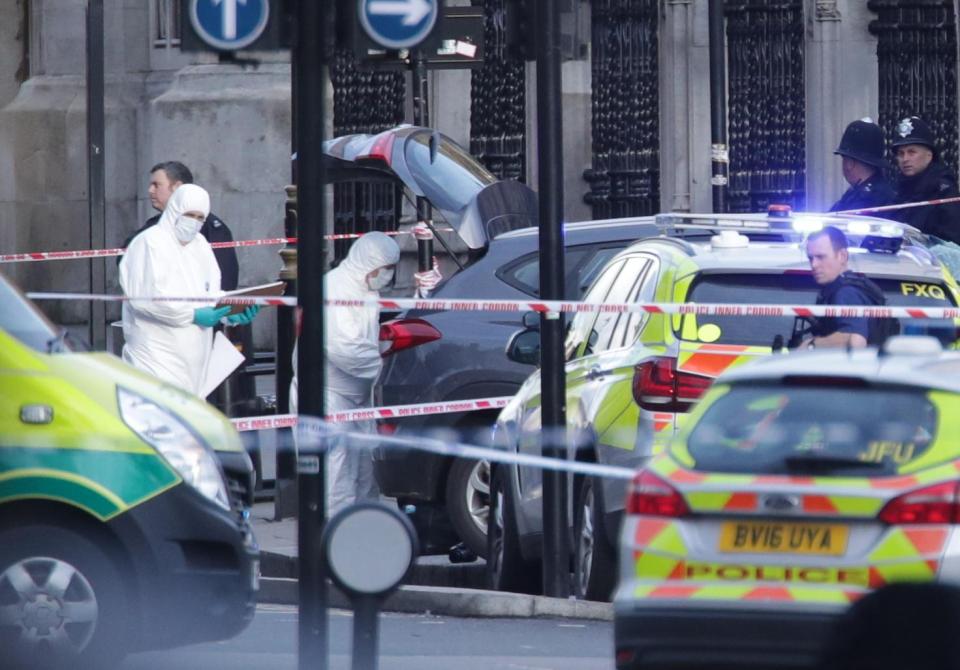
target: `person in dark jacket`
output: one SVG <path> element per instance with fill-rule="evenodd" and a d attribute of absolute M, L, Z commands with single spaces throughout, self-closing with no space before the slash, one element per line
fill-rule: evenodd
<path fill-rule="evenodd" d="M 912 203 L 960 196 L 956 178 L 952 171 L 938 156 L 932 131 L 922 119 L 913 116 L 901 120 L 896 129 L 891 146 L 896 150 L 896 160 L 900 174 L 897 189 L 896 203 Z M 893 212 L 891 217 L 915 227 L 923 232 L 945 240 L 960 243 L 960 203 L 918 206 Z"/>
<path fill-rule="evenodd" d="M 882 172 L 887 166 L 883 156 L 884 152 L 884 141 L 882 129 L 869 118 L 864 118 L 850 123 L 844 132 L 838 148 L 834 153 L 842 156 L 842 164 L 843 176 L 850 186 L 838 201 L 830 208 L 831 212 L 872 208 L 892 204 L 895 197 L 894 191 Z"/>
<path fill-rule="evenodd" d="M 849 271 L 848 241 L 844 233 L 834 226 L 828 226 L 811 234 L 807 239 L 806 250 L 814 280 L 820 287 L 816 304 L 846 306 L 881 306 L 885 304 L 885 298 L 880 288 L 867 278 L 855 275 Z M 802 348 L 816 347 L 821 348 L 841 347 L 860 348 L 870 345 L 879 345 L 890 333 L 884 330 L 890 326 L 884 320 L 855 317 L 820 317 L 812 320 L 811 337 L 801 344 Z"/>
<path fill-rule="evenodd" d="M 193 183 L 193 176 L 190 170 L 182 163 L 175 161 L 161 162 L 151 168 L 148 192 L 152 207 L 162 213 L 171 195 L 180 185 Z M 221 289 L 225 291 L 235 290 L 238 286 L 239 270 L 236 250 L 232 248 L 214 249 L 214 254 L 221 272 Z M 233 236 L 225 223 L 211 212 L 205 220 L 200 232 L 209 243 L 233 241 Z M 133 238 L 159 221 L 160 213 L 146 220 L 143 226 L 125 240 L 123 247 L 128 247 Z"/>

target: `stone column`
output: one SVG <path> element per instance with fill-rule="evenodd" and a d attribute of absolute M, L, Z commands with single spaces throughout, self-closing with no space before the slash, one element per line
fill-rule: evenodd
<path fill-rule="evenodd" d="M 661 210 L 711 212 L 710 160 L 711 156 L 708 33 L 707 3 L 690 0 L 668 0 L 663 4 L 660 31 L 660 81 L 661 139 L 660 154 L 661 176 Z"/>
<path fill-rule="evenodd" d="M 840 158 L 833 153 L 847 124 L 854 120 L 868 116 L 878 121 L 878 70 L 876 54 L 877 40 L 868 30 L 869 21 L 874 17 L 862 0 L 805 0 L 804 10 L 807 38 L 805 47 L 806 171 L 807 211 L 826 211 L 847 187 L 842 175 Z"/>
<path fill-rule="evenodd" d="M 85 93 L 85 24 L 86 0 L 31 0 L 29 6 L 29 78 L 20 85 L 15 97 L 0 110 L 0 156 L 4 156 L 4 173 L 0 177 L 0 243 L 5 251 L 81 250 L 89 246 Z M 135 217 L 136 106 L 139 102 L 142 73 L 146 66 L 147 22 L 146 3 L 127 0 L 105 0 L 106 135 L 107 246 L 121 243 L 121 222 Z M 28 290 L 72 290 L 89 284 L 89 262 L 60 260 L 55 272 L 46 262 L 8 266 L 3 270 Z M 89 316 L 87 302 L 45 303 L 45 311 L 62 324 L 83 324 Z M 115 261 L 106 259 L 108 291 L 116 291 Z M 120 311 L 111 305 L 110 316 L 115 317 Z"/>

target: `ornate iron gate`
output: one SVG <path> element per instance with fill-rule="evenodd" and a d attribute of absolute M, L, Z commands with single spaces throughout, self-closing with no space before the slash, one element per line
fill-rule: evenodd
<path fill-rule="evenodd" d="M 796 210 L 805 207 L 804 30 L 802 0 L 728 0 L 726 7 L 729 91 L 728 113 L 730 157 L 728 203 L 731 212 L 764 211 L 770 203 L 791 204 Z"/>
<path fill-rule="evenodd" d="M 334 91 L 334 136 L 357 133 L 374 133 L 403 123 L 406 91 L 404 73 L 363 71 L 358 69 L 353 53 L 346 49 L 338 49 L 331 72 Z M 400 188 L 387 184 L 372 184 L 361 182 L 349 182 L 334 185 L 334 233 L 361 233 L 374 230 L 390 231 L 398 229 L 402 206 L 402 192 Z M 340 260 L 345 256 L 351 241 L 335 241 L 334 246 L 334 260 Z"/>
<path fill-rule="evenodd" d="M 591 187 L 584 199 L 592 208 L 594 218 L 652 214 L 659 210 L 659 99 L 658 76 L 658 0 L 592 0 L 592 126 L 593 164 L 583 175 Z"/>
<path fill-rule="evenodd" d="M 879 103 L 879 121 L 888 139 L 892 138 L 898 121 L 907 116 L 916 115 L 928 122 L 938 141 L 942 159 L 956 172 L 958 165 L 957 52 L 954 0 L 869 0 L 868 8 L 879 15 L 870 25 L 870 30 L 878 36 Z"/>
<path fill-rule="evenodd" d="M 525 180 L 525 65 L 523 61 L 509 56 L 505 36 L 505 0 L 474 0 L 473 5 L 483 5 L 485 16 L 485 61 L 482 68 L 473 71 L 471 82 L 471 128 L 470 153 L 501 179 Z"/>

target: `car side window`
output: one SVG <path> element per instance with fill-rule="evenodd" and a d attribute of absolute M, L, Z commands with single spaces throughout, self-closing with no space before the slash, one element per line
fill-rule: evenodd
<path fill-rule="evenodd" d="M 565 343 L 565 359 L 570 360 L 576 356 L 583 346 L 592 331 L 592 327 L 598 315 L 596 312 L 580 312 L 574 316 L 570 324 Z M 600 275 L 584 296 L 583 301 L 588 302 L 604 302 L 610 289 L 626 262 L 625 259 L 612 264 L 602 271 Z"/>
<path fill-rule="evenodd" d="M 622 247 L 595 248 L 595 253 L 589 258 L 583 264 L 577 271 L 577 285 L 576 296 L 572 299 L 580 299 L 584 294 L 611 258 L 621 251 Z"/>
<path fill-rule="evenodd" d="M 628 259 L 624 268 L 614 283 L 605 300 L 609 303 L 622 303 L 631 302 L 640 288 L 641 281 L 650 265 L 649 259 L 643 257 L 635 256 Z M 588 353 L 597 353 L 619 345 L 616 335 L 618 331 L 618 324 L 623 324 L 624 329 L 630 313 L 600 313 L 594 323 L 588 341 Z M 618 341 L 622 342 L 623 329 L 619 329 L 620 337 Z"/>
<path fill-rule="evenodd" d="M 649 314 L 644 312 L 632 312 L 627 315 L 622 315 L 611 342 L 611 348 L 631 345 L 638 337 L 642 328 L 649 318 Z M 639 284 L 630 298 L 630 302 L 637 302 L 646 303 L 654 301 L 659 273 L 659 261 L 651 259 L 650 265 L 646 270 Z"/>
<path fill-rule="evenodd" d="M 540 279 L 539 253 L 532 253 L 522 257 L 503 267 L 495 273 L 501 280 L 519 290 L 534 297 L 540 297 L 539 283 Z M 565 264 L 569 267 L 576 267 L 586 255 L 593 251 L 592 247 L 575 247 L 565 250 Z M 569 295 L 569 288 L 570 278 L 568 274 L 564 295 L 565 299 L 577 299 L 579 292 L 576 297 Z"/>

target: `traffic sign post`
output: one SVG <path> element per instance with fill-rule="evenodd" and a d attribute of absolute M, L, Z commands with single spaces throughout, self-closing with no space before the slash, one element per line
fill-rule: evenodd
<path fill-rule="evenodd" d="M 287 21 L 282 0 L 180 0 L 181 16 L 181 51 L 208 51 L 233 52 L 245 49 L 264 50 L 277 50 L 290 48 Z"/>
<path fill-rule="evenodd" d="M 438 0 L 358 0 L 358 18 L 368 36 L 383 47 L 393 49 L 409 49 L 419 44 L 426 39 L 435 26 L 439 12 Z"/>
<path fill-rule="evenodd" d="M 215 49 L 231 51 L 246 48 L 263 34 L 269 18 L 270 8 L 268 0 L 191 0 L 189 17 L 192 27 L 200 39 Z"/>

